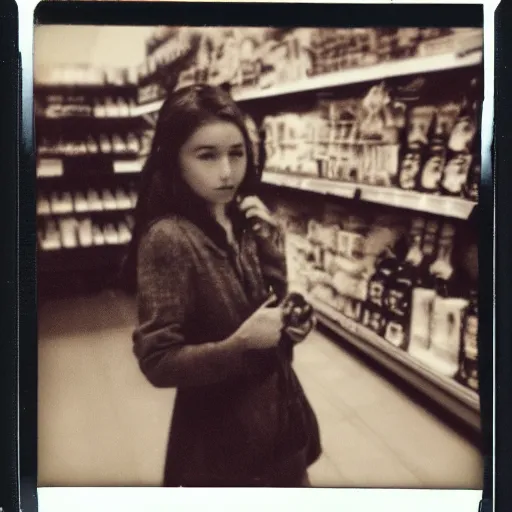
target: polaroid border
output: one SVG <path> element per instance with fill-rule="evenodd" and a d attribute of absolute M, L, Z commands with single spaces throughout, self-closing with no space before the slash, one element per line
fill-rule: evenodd
<path fill-rule="evenodd" d="M 470 4 L 448 5 L 393 5 L 383 4 L 365 5 L 343 4 L 212 3 L 170 2 L 149 3 L 143 2 L 78 2 L 46 1 L 38 5 L 34 12 L 34 22 L 42 24 L 133 25 L 228 25 L 249 26 L 268 25 L 268 19 L 272 20 L 272 25 L 289 26 L 342 26 L 336 20 L 350 20 L 350 26 L 377 25 L 483 26 L 483 9 L 481 5 Z M 20 456 L 21 504 L 25 510 L 37 510 L 37 315 L 35 262 L 35 217 L 34 213 L 35 195 L 35 154 L 32 117 L 32 98 L 23 95 L 23 130 L 19 182 L 19 195 L 23 198 L 19 205 L 20 231 L 19 261 L 20 279 L 20 327 L 19 332 L 20 354 Z M 480 302 L 489 306 L 482 308 L 479 339 L 492 339 L 493 314 L 492 301 L 492 265 L 493 259 L 491 239 L 482 229 L 493 227 L 493 199 L 492 181 L 482 179 L 480 194 Z M 492 420 L 492 374 L 489 363 L 493 358 L 492 348 L 485 344 L 480 351 L 487 355 L 481 358 L 482 383 L 481 387 L 482 423 L 486 425 Z M 484 430 L 486 469 L 492 462 L 492 432 Z M 482 173 L 489 177 L 492 171 L 484 169 Z M 393 22 L 388 21 L 391 10 L 394 16 Z M 23 90 L 27 90 L 29 85 L 24 83 Z M 32 57 L 22 52 L 25 59 Z"/>

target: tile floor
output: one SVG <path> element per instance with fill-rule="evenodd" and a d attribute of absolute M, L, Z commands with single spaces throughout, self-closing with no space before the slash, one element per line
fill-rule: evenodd
<path fill-rule="evenodd" d="M 154 389 L 141 374 L 131 350 L 131 332 L 136 318 L 133 302 L 111 291 L 93 297 L 57 300 L 41 303 L 39 310 L 39 486 L 157 486 L 160 482 L 174 391 Z M 482 462 L 478 449 L 467 440 L 355 356 L 319 332 L 315 332 L 297 349 L 295 366 L 305 390 L 318 416 L 324 449 L 324 455 L 310 470 L 312 485 L 322 487 L 382 487 L 479 489 L 481 485 Z"/>

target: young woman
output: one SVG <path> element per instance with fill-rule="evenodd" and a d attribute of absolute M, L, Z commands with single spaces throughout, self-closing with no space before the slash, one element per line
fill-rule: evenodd
<path fill-rule="evenodd" d="M 311 319 L 292 329 L 284 326 L 281 305 L 273 303 L 286 296 L 286 271 L 280 233 L 269 211 L 253 193 L 258 180 L 249 136 L 241 113 L 226 91 L 202 84 L 183 89 L 170 95 L 161 108 L 150 155 L 144 168 L 132 244 L 132 264 L 135 269 L 140 323 L 133 334 L 134 350 L 142 371 L 155 387 L 178 387 L 168 444 L 163 486 L 307 486 L 307 468 L 321 453 L 317 420 L 292 369 L 288 341 L 300 342 L 312 328 Z"/>

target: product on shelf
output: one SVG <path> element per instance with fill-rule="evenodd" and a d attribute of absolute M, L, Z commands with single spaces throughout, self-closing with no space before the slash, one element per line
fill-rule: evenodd
<path fill-rule="evenodd" d="M 39 236 L 39 243 L 42 250 L 45 251 L 59 250 L 62 246 L 60 230 L 59 229 L 56 222 L 53 220 L 49 220 L 46 224 L 44 230 L 39 230 L 38 234 Z"/>
<path fill-rule="evenodd" d="M 472 389 L 478 391 L 479 387 L 478 366 L 478 291 L 472 290 L 470 297 L 470 303 L 465 313 L 463 322 L 460 367 L 460 378 L 462 382 Z"/>
<path fill-rule="evenodd" d="M 127 152 L 127 146 L 123 139 L 120 135 L 116 134 L 114 134 L 112 138 L 112 151 L 117 154 L 123 154 Z"/>
<path fill-rule="evenodd" d="M 79 191 L 75 193 L 74 200 L 74 208 L 75 212 L 85 212 L 89 210 L 89 207 L 88 202 L 83 192 Z"/>
<path fill-rule="evenodd" d="M 89 247 L 93 245 L 93 236 L 92 223 L 91 219 L 87 218 L 79 221 L 78 226 L 78 238 L 80 246 L 85 247 Z"/>
<path fill-rule="evenodd" d="M 131 232 L 128 226 L 125 222 L 120 222 L 118 228 L 118 239 L 120 244 L 124 244 L 129 243 L 132 237 Z"/>
<path fill-rule="evenodd" d="M 104 134 L 101 134 L 99 138 L 100 148 L 101 152 L 104 153 L 111 153 L 113 150 L 112 143 L 108 135 Z"/>
<path fill-rule="evenodd" d="M 114 225 L 110 223 L 106 224 L 103 231 L 104 235 L 105 243 L 111 245 L 116 245 L 120 243 L 119 240 L 119 235 Z"/>
<path fill-rule="evenodd" d="M 37 214 L 40 215 L 47 215 L 51 213 L 51 206 L 47 196 L 43 194 L 38 195 L 37 204 Z"/>
<path fill-rule="evenodd" d="M 109 96 L 110 97 L 106 97 L 105 102 L 105 117 L 119 117 L 120 114 L 117 102 L 116 103 L 115 99 Z"/>
<path fill-rule="evenodd" d="M 105 188 L 102 192 L 102 197 L 103 209 L 106 210 L 116 210 L 117 208 L 117 203 L 115 198 L 111 191 Z"/>
<path fill-rule="evenodd" d="M 94 116 L 100 118 L 106 117 L 107 114 L 106 109 L 104 102 L 104 101 L 101 97 L 100 99 L 96 99 L 94 100 L 93 113 Z"/>
<path fill-rule="evenodd" d="M 77 238 L 77 223 L 76 219 L 72 218 L 63 218 L 59 220 L 59 225 L 61 237 L 62 245 L 63 248 L 76 248 L 78 243 Z"/>
<path fill-rule="evenodd" d="M 91 154 L 97 154 L 99 150 L 99 148 L 98 144 L 95 139 L 91 136 L 90 135 L 87 137 L 86 144 L 87 152 Z"/>
<path fill-rule="evenodd" d="M 100 226 L 96 225 L 92 225 L 92 231 L 93 245 L 97 246 L 101 246 L 105 244 L 105 237 L 103 232 Z"/>
<path fill-rule="evenodd" d="M 126 144 L 126 148 L 127 152 L 134 153 L 138 154 L 141 147 L 141 146 L 139 138 L 133 133 L 129 133 L 127 137 Z"/>
<path fill-rule="evenodd" d="M 129 117 L 130 115 L 130 111 L 129 104 L 124 98 L 120 97 L 119 97 L 117 101 L 117 113 L 119 117 Z"/>
<path fill-rule="evenodd" d="M 103 209 L 103 203 L 98 192 L 98 191 L 95 190 L 90 188 L 87 192 L 87 196 L 88 210 L 91 211 L 102 211 Z"/>
<path fill-rule="evenodd" d="M 132 207 L 132 202 L 130 198 L 126 192 L 122 189 L 118 188 L 115 193 L 115 198 L 116 208 L 119 209 L 128 209 Z"/>

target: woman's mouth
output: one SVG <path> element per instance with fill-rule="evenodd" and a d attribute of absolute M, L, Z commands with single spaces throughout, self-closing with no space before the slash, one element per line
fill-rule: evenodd
<path fill-rule="evenodd" d="M 224 190 L 222 191 L 234 190 L 235 188 L 234 186 L 230 186 L 226 185 L 226 186 L 217 187 L 216 190 Z"/>

